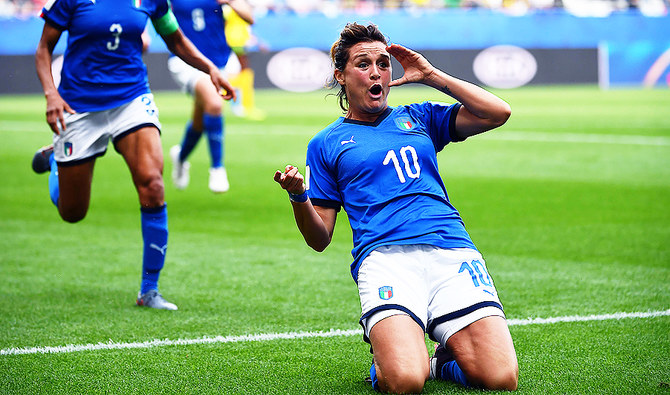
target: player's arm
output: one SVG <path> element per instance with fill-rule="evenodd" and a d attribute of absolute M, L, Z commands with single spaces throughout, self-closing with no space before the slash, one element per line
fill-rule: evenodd
<path fill-rule="evenodd" d="M 185 36 L 179 27 L 173 13 L 170 9 L 163 17 L 152 21 L 156 30 L 161 36 L 170 52 L 178 56 L 188 64 L 210 75 L 212 82 L 217 90 L 225 100 L 236 99 L 235 91 L 228 81 L 224 78 L 218 68 L 196 48 L 194 44 Z"/>
<path fill-rule="evenodd" d="M 146 27 L 145 29 L 141 35 L 142 45 L 142 53 L 146 53 L 148 50 L 151 43 L 151 37 Z"/>
<path fill-rule="evenodd" d="M 51 129 L 54 133 L 59 134 L 58 123 L 64 131 L 66 128 L 63 115 L 65 111 L 72 113 L 76 113 L 61 97 L 55 85 L 52 73 L 51 65 L 53 56 L 53 51 L 60 37 L 62 32 L 46 22 L 36 50 L 35 57 L 36 70 L 46 99 L 46 119 Z"/>
<path fill-rule="evenodd" d="M 228 5 L 246 22 L 251 25 L 255 24 L 254 23 L 253 10 L 251 6 L 247 1 L 243 0 L 217 0 L 220 5 Z"/>
<path fill-rule="evenodd" d="M 454 135 L 455 140 L 464 140 L 469 137 L 501 126 L 508 120 L 511 114 L 511 109 L 508 103 L 479 86 L 451 76 L 438 69 L 430 85 L 451 96 L 462 104 L 456 117 Z"/>
<path fill-rule="evenodd" d="M 394 56 L 401 64 L 405 72 L 402 77 L 391 82 L 389 86 L 397 86 L 412 82 L 421 83 L 437 89 L 451 96 L 462 104 L 456 118 L 455 129 L 456 135 L 459 140 L 472 136 L 503 125 L 511 115 L 511 108 L 505 101 L 484 89 L 476 85 L 454 77 L 434 67 L 420 54 L 396 44 L 387 47 L 390 54 Z"/>
<path fill-rule="evenodd" d="M 297 168 L 289 165 L 284 172 L 276 171 L 274 179 L 284 189 L 291 195 L 298 197 L 296 198 L 291 197 L 291 202 L 296 223 L 307 244 L 315 250 L 320 252 L 324 250 L 331 242 L 336 220 L 337 212 L 335 209 L 318 206 L 313 206 L 308 197 L 304 196 L 305 190 L 304 178 L 299 172 Z"/>

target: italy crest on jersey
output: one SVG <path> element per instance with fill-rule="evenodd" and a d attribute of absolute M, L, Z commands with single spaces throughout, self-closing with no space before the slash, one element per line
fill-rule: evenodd
<path fill-rule="evenodd" d="M 391 286 L 384 286 L 379 288 L 379 297 L 384 300 L 388 300 L 392 298 L 393 296 L 393 290 Z"/>
<path fill-rule="evenodd" d="M 141 4 L 141 0 L 134 0 L 134 4 L 136 8 L 140 8 Z"/>
<path fill-rule="evenodd" d="M 398 117 L 395 119 L 395 123 L 399 129 L 408 131 L 414 129 L 415 125 L 411 118 L 407 117 Z"/>
<path fill-rule="evenodd" d="M 64 145 L 64 152 L 65 156 L 71 156 L 73 152 L 73 144 L 70 142 L 65 142 Z"/>

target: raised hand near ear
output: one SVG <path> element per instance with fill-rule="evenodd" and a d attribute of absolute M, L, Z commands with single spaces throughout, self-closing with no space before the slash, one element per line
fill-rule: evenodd
<path fill-rule="evenodd" d="M 435 69 L 433 65 L 429 62 L 420 54 L 407 48 L 397 44 L 392 44 L 385 49 L 400 63 L 404 70 L 403 76 L 390 82 L 388 86 L 398 86 L 409 83 L 423 83 L 434 73 Z"/>

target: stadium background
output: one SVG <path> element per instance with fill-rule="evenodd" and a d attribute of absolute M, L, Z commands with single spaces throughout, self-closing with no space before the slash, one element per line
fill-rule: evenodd
<path fill-rule="evenodd" d="M 169 268 L 162 277 L 165 292 L 181 307 L 178 313 L 134 308 L 140 244 L 136 195 L 122 158 L 111 151 L 97 163 L 90 215 L 75 227 L 60 221 L 46 194 L 46 178 L 34 174 L 28 165 L 35 149 L 48 141 L 50 133 L 44 119 L 44 100 L 35 75 L 33 54 L 42 26 L 30 2 L 13 0 L 27 5 L 24 13 L 0 18 L 0 90 L 22 94 L 0 94 L 0 346 L 0 394 L 80 393 L 373 394 L 363 380 L 370 365 L 369 346 L 360 340 L 358 295 L 348 270 L 352 236 L 342 214 L 331 245 L 323 254 L 311 251 L 299 236 L 285 194 L 270 178 L 279 165 L 304 162 L 306 143 L 338 114 L 337 97 L 319 91 L 296 94 L 275 89 L 259 89 L 255 98 L 268 117 L 260 122 L 232 116 L 226 118 L 227 165 L 232 188 L 226 195 L 212 195 L 206 184 L 208 156 L 203 146 L 192 156 L 192 187 L 180 192 L 166 181 L 170 210 Z M 378 22 L 391 39 L 420 50 L 458 76 L 474 79 L 474 60 L 494 44 L 515 45 L 532 53 L 538 71 L 524 88 L 493 91 L 511 104 L 515 115 L 499 130 L 450 147 L 438 160 L 450 195 L 487 260 L 504 302 L 520 364 L 520 394 L 669 394 L 670 373 L 670 131 L 667 55 L 669 45 L 667 1 L 640 0 L 639 8 L 631 9 L 628 1 L 563 0 L 564 8 L 525 8 L 522 1 L 504 1 L 508 7 L 446 8 L 431 1 L 394 2 L 346 1 L 287 0 L 267 12 L 258 7 L 256 33 L 262 41 L 252 53 L 260 87 L 272 86 L 262 63 L 288 48 L 311 46 L 323 56 L 338 30 L 349 20 Z M 146 58 L 161 115 L 164 149 L 178 143 L 191 108 L 189 98 L 162 81 L 166 55 L 157 38 Z M 508 71 L 497 82 L 513 82 L 531 62 L 523 51 L 491 52 L 494 66 Z M 392 91 L 390 105 L 446 98 L 438 91 L 413 85 Z M 424 394 L 472 393 L 453 384 L 430 381 Z M 301 51 L 303 57 L 283 56 L 286 65 L 319 63 L 314 51 Z M 655 76 L 655 89 L 641 89 L 646 75 Z M 540 78 L 560 78 L 571 84 L 544 85 Z M 601 90 L 594 83 L 599 79 L 615 89 Z M 578 77 L 592 81 L 575 86 Z"/>
<path fill-rule="evenodd" d="M 264 1 L 256 0 L 256 23 L 253 29 L 256 40 L 250 52 L 251 64 L 256 73 L 256 88 L 267 88 L 279 86 L 267 76 L 267 65 L 278 52 L 293 48 L 310 48 L 326 53 L 339 30 L 349 21 L 372 22 L 378 24 L 391 40 L 421 51 L 436 65 L 473 82 L 496 87 L 495 79 L 504 78 L 502 87 L 529 84 L 598 84 L 602 87 L 641 86 L 668 86 L 670 82 L 670 19 L 667 0 L 613 1 L 606 0 L 552 1 L 543 0 L 481 1 Z M 40 93 L 41 89 L 35 74 L 33 56 L 43 22 L 37 15 L 41 1 L 3 1 L 0 14 L 0 54 L 0 93 Z M 167 71 L 165 62 L 168 55 L 163 42 L 152 31 L 154 38 L 145 59 L 150 73 L 150 82 L 153 90 L 168 90 L 176 88 Z M 290 63 L 293 76 L 284 75 L 284 85 L 301 84 L 300 79 L 323 75 L 323 61 L 312 52 L 295 52 L 284 57 L 284 62 Z M 483 77 L 472 70 L 475 60 L 487 47 L 502 46 L 484 60 L 488 68 L 502 75 Z M 63 36 L 55 52 L 63 53 L 65 40 Z"/>

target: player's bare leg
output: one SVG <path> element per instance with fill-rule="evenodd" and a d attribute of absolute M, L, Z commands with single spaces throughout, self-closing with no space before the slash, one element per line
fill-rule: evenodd
<path fill-rule="evenodd" d="M 452 335 L 447 342 L 447 347 L 466 376 L 470 386 L 491 390 L 516 390 L 518 383 L 518 363 L 512 339 L 505 318 L 498 316 L 489 316 L 473 323 Z"/>
<path fill-rule="evenodd" d="M 135 132 L 128 134 L 115 143 L 115 147 L 124 158 L 130 170 L 138 195 L 141 207 L 146 208 L 153 208 L 162 206 L 164 203 L 164 185 L 162 176 L 163 170 L 163 154 L 162 147 L 158 130 L 154 127 L 145 127 Z"/>
<path fill-rule="evenodd" d="M 91 189 L 95 159 L 83 163 L 72 166 L 58 166 L 58 179 L 59 195 L 57 204 L 59 213 L 62 219 L 68 222 L 74 223 L 80 221 L 86 216 L 90 203 Z"/>
<path fill-rule="evenodd" d="M 393 393 L 420 393 L 429 375 L 428 353 L 426 348 L 423 329 L 408 315 L 395 315 L 384 319 L 375 324 L 370 333 L 370 339 L 374 354 L 374 360 L 379 387 L 381 391 Z"/>
<path fill-rule="evenodd" d="M 130 170 L 138 195 L 141 208 L 142 235 L 144 243 L 142 278 L 141 286 L 136 302 L 138 306 L 169 310 L 177 310 L 177 306 L 165 300 L 158 291 L 158 279 L 164 264 L 168 245 L 167 208 L 164 201 L 164 185 L 162 176 L 163 168 L 163 153 L 158 130 L 154 127 L 145 127 L 118 140 L 115 144 L 116 149 L 122 154 Z"/>

